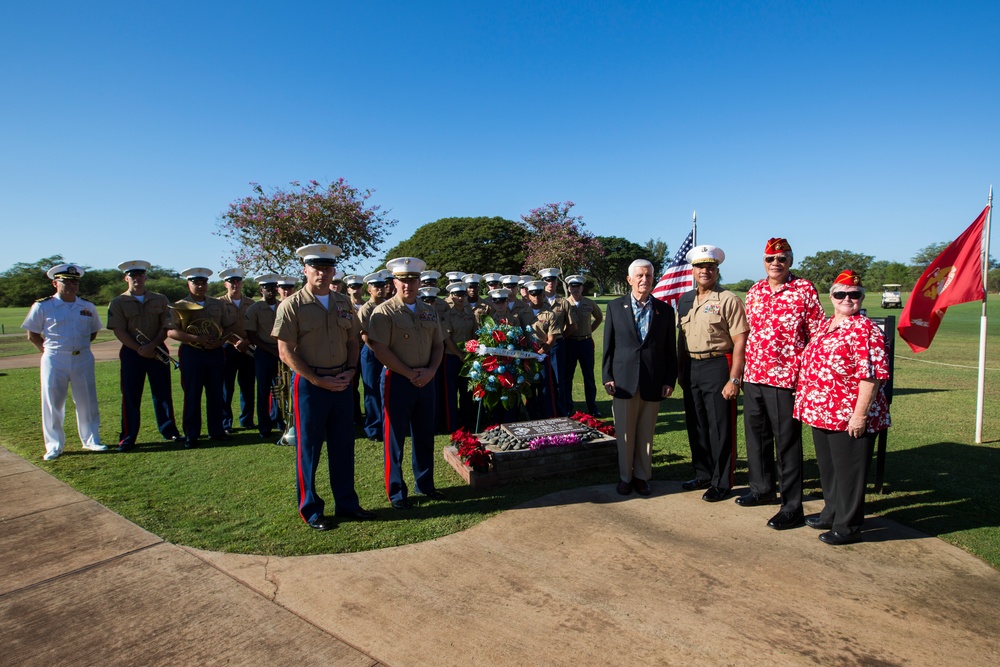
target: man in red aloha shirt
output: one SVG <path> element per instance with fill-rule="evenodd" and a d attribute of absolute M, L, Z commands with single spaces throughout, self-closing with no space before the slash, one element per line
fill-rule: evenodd
<path fill-rule="evenodd" d="M 803 469 L 801 423 L 793 418 L 794 394 L 803 352 L 810 339 L 823 323 L 824 315 L 815 287 L 808 280 L 797 278 L 789 272 L 793 258 L 791 246 L 785 238 L 771 238 L 764 248 L 764 263 L 767 277 L 753 285 L 746 295 L 746 314 L 750 329 L 746 347 L 746 363 L 744 373 L 744 418 L 750 491 L 735 500 L 740 506 L 754 506 L 774 503 L 776 484 L 781 496 L 781 510 L 767 522 L 769 527 L 779 530 L 797 527 L 804 523 L 802 504 Z"/>

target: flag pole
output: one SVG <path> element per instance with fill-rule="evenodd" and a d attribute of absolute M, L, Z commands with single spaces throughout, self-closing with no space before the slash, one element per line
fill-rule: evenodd
<path fill-rule="evenodd" d="M 696 211 L 693 212 L 692 233 L 692 246 L 697 245 L 697 225 L 696 221 L 697 221 Z"/>
<path fill-rule="evenodd" d="M 982 439 L 985 387 L 985 371 L 987 324 L 987 303 L 989 260 L 989 251 L 993 193 L 991 184 L 989 195 L 989 208 L 983 234 L 981 254 L 983 287 L 983 294 L 980 334 L 979 360 L 977 394 L 977 406 L 975 444 L 982 444 Z"/>

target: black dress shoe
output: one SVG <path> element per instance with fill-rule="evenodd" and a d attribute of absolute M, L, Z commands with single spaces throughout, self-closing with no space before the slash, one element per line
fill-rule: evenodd
<path fill-rule="evenodd" d="M 132 451 L 135 447 L 135 445 L 131 443 L 122 443 L 118 446 L 117 451 L 121 453 Z"/>
<path fill-rule="evenodd" d="M 728 497 L 730 493 L 730 489 L 723 489 L 718 487 L 710 486 L 707 491 L 703 494 L 702 499 L 709 502 L 717 502 L 723 500 Z"/>
<path fill-rule="evenodd" d="M 412 508 L 412 505 L 409 500 L 404 498 L 404 499 L 391 502 L 392 507 L 399 510 L 408 510 Z"/>
<path fill-rule="evenodd" d="M 824 521 L 821 519 L 820 515 L 805 517 L 805 525 L 818 530 L 830 530 L 832 527 L 832 523 Z"/>
<path fill-rule="evenodd" d="M 617 485 L 616 490 L 618 494 L 625 496 L 629 495 L 632 491 L 632 484 L 629 482 L 620 481 Z"/>
<path fill-rule="evenodd" d="M 590 411 L 590 415 L 596 418 L 603 418 L 603 414 L 599 410 L 595 408 L 594 410 Z"/>
<path fill-rule="evenodd" d="M 361 521 L 372 520 L 376 518 L 376 514 L 372 512 L 359 507 L 357 510 L 343 512 L 339 511 L 335 512 L 335 517 L 345 518 L 349 518 Z"/>
<path fill-rule="evenodd" d="M 185 438 L 183 441 L 185 449 L 191 449 L 199 447 L 199 442 L 197 438 Z"/>
<path fill-rule="evenodd" d="M 780 511 L 767 522 L 767 526 L 776 530 L 784 530 L 793 528 L 804 525 L 803 513 L 799 512 Z"/>
<path fill-rule="evenodd" d="M 329 530 L 335 527 L 334 523 L 327 517 L 321 515 L 308 522 L 308 525 L 312 528 L 319 531 L 324 531 Z"/>
<path fill-rule="evenodd" d="M 435 500 L 443 500 L 447 497 L 444 493 L 436 489 L 434 489 L 422 495 L 428 498 Z"/>
<path fill-rule="evenodd" d="M 168 436 L 164 436 L 165 440 L 170 441 L 179 442 L 185 439 L 183 435 L 182 437 L 179 433 L 174 435 Z"/>
<path fill-rule="evenodd" d="M 632 482 L 633 489 L 635 490 L 638 495 L 645 496 L 649 496 L 651 493 L 651 489 L 648 481 L 636 478 L 634 478 Z"/>
<path fill-rule="evenodd" d="M 685 491 L 692 491 L 704 489 L 708 489 L 712 483 L 708 480 L 693 479 L 682 483 L 682 489 Z"/>
<path fill-rule="evenodd" d="M 819 539 L 823 542 L 830 545 L 838 546 L 857 543 L 862 540 L 860 533 L 846 534 L 831 530 L 830 531 L 819 534 Z"/>
<path fill-rule="evenodd" d="M 735 503 L 744 507 L 750 507 L 771 504 L 776 500 L 776 496 L 774 492 L 761 494 L 751 491 L 736 498 Z"/>

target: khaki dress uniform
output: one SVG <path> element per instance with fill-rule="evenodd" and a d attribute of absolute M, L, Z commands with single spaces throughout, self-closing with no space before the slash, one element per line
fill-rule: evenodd
<path fill-rule="evenodd" d="M 453 432 L 461 426 L 473 428 L 474 410 L 467 382 L 460 377 L 460 372 L 466 353 L 464 345 L 468 340 L 476 338 L 476 332 L 480 326 L 471 308 L 464 304 L 460 307 L 456 306 L 447 311 L 441 322 L 442 334 L 453 342 L 461 354 L 456 356 L 446 344 L 443 360 L 444 370 L 444 411 L 448 432 Z"/>
<path fill-rule="evenodd" d="M 572 391 L 576 366 L 579 362 L 583 378 L 585 399 L 588 413 L 592 415 L 599 414 L 596 403 L 595 358 L 595 345 L 593 339 L 593 331 L 603 320 L 603 313 L 595 301 L 583 296 L 578 303 L 572 296 L 567 299 L 573 319 L 577 325 L 576 331 L 566 339 L 567 365 L 566 383 L 568 387 L 568 414 L 572 414 L 574 410 L 572 402 Z"/>
<path fill-rule="evenodd" d="M 736 400 L 726 400 L 721 393 L 729 379 L 734 345 L 733 338 L 749 331 L 742 301 L 731 292 L 717 286 L 699 303 L 697 290 L 688 291 L 680 297 L 677 307 L 679 321 L 678 356 L 680 363 L 680 383 L 682 388 L 689 442 L 697 481 L 726 492 L 732 488 L 736 454 Z"/>
<path fill-rule="evenodd" d="M 262 349 L 258 348 L 254 354 L 253 361 L 256 389 L 257 415 L 257 428 L 261 437 L 268 437 L 275 426 L 282 432 L 286 426 L 282 423 L 277 400 L 272 400 L 271 389 L 274 381 L 278 376 L 281 362 L 279 358 Z M 277 301 L 273 306 L 262 300 L 251 303 L 244 316 L 243 327 L 245 332 L 253 332 L 265 343 L 276 345 L 278 341 L 271 335 L 276 319 Z"/>
<path fill-rule="evenodd" d="M 233 428 L 233 421 L 232 403 L 236 387 L 238 382 L 240 397 L 240 410 L 239 423 L 242 428 L 252 428 L 254 412 L 255 360 L 253 356 L 239 351 L 232 343 L 227 342 L 223 345 L 224 357 L 224 412 L 223 425 L 226 430 Z M 235 322 L 232 332 L 246 341 L 245 321 L 246 313 L 255 302 L 244 295 L 238 306 L 227 294 L 219 298 L 231 311 L 230 316 L 234 318 Z"/>
<path fill-rule="evenodd" d="M 381 379 L 384 366 L 369 345 L 364 344 L 361 348 L 360 359 L 360 366 L 362 382 L 364 389 L 364 406 L 365 416 L 363 426 L 365 434 L 369 439 L 379 441 L 383 439 L 382 425 L 383 421 L 383 404 L 381 392 Z M 369 329 L 372 314 L 377 306 L 384 302 L 376 303 L 374 299 L 369 299 L 361 308 L 358 313 L 361 333 L 367 334 Z"/>
<path fill-rule="evenodd" d="M 557 388 L 553 366 L 552 350 L 549 350 L 543 363 L 541 376 L 534 386 L 534 397 L 529 403 L 529 416 L 534 419 L 556 417 L 559 413 L 557 398 Z M 530 319 L 524 326 L 530 325 L 535 339 L 542 343 L 548 340 L 550 334 L 554 335 L 557 341 L 561 339 L 564 326 L 562 314 L 553 310 L 547 303 L 543 301 L 542 307 L 537 313 L 531 308 Z"/>

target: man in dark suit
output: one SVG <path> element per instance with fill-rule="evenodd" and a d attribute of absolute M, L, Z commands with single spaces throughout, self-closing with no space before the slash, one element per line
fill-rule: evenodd
<path fill-rule="evenodd" d="M 607 308 L 602 369 L 604 387 L 613 398 L 613 415 L 617 439 L 620 477 L 616 492 L 626 496 L 633 490 L 645 496 L 650 494 L 649 480 L 652 475 L 652 443 L 660 401 L 672 394 L 677 375 L 674 310 L 670 305 L 653 298 L 651 294 L 655 281 L 652 264 L 645 260 L 636 260 L 629 267 L 628 283 L 631 287 L 631 293 L 611 302 Z"/>

